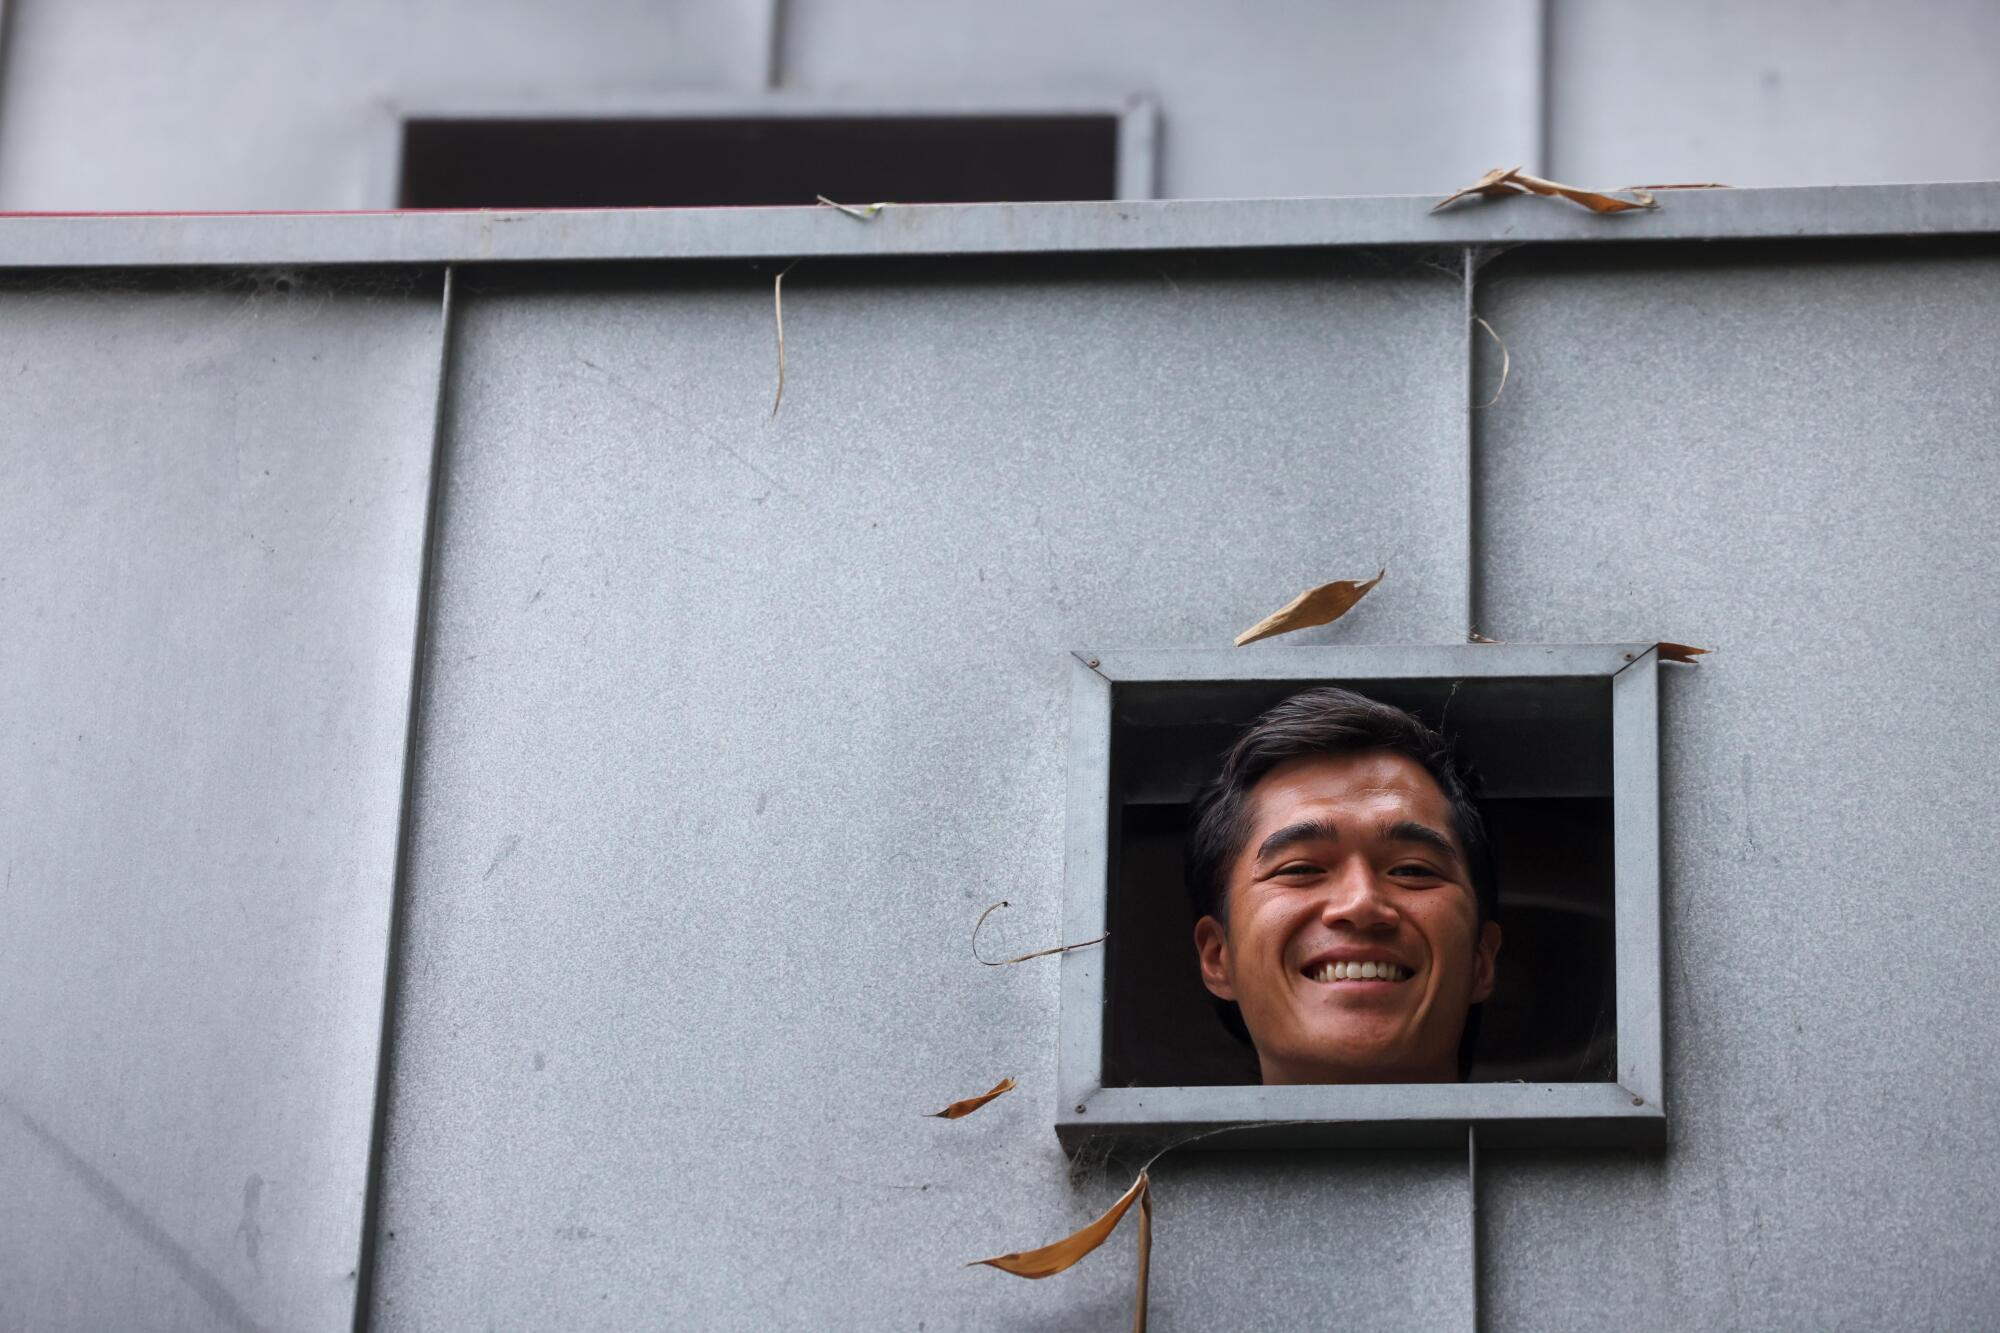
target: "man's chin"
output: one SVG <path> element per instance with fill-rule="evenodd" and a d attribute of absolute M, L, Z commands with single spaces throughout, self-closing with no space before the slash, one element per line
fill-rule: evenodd
<path fill-rule="evenodd" d="M 1431 1059 L 1407 1041 L 1376 1034 L 1343 1033 L 1318 1040 L 1292 1044 L 1272 1051 L 1258 1043 L 1259 1060 L 1265 1084 L 1321 1084 L 1427 1082 L 1453 1080 L 1457 1072 L 1449 1061 Z"/>

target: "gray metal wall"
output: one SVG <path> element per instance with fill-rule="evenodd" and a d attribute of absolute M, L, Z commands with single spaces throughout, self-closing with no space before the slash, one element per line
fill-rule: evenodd
<path fill-rule="evenodd" d="M 1061 1327 L 1108 1322 L 1129 1298 L 1130 1263 L 1099 1262 L 1059 1287 L 960 1266 L 1080 1225 L 1130 1179 L 1071 1192 L 1053 1133 L 1055 962 L 994 972 L 967 949 L 973 919 L 995 899 L 1016 904 L 1001 927 L 1025 948 L 1054 939 L 1060 916 L 1070 647 L 1090 643 L 1226 643 L 1246 611 L 1315 570 L 1393 564 L 1407 594 L 1370 605 L 1357 625 L 1388 639 L 1463 639 L 1465 329 L 1456 274 L 1322 257 L 1302 270 L 1217 261 L 1032 272 L 964 267 L 793 274 L 788 281 L 786 398 L 775 420 L 768 274 L 630 276 L 612 287 L 471 288 L 456 341 L 429 685 L 422 730 L 377 1292 L 383 1325 L 624 1326 Z M 1158 1260 L 1164 1326 L 1284 1323 L 1339 1270 L 1346 1299 L 1406 1323 L 1464 1325 L 1467 1300 L 1463 1162 L 1252 1161 L 1167 1173 Z M 1317 1236 L 1254 1283 L 1213 1280 L 1269 1240 L 1273 1211 Z M 1026 1088 L 960 1125 L 921 1116 L 1006 1074 Z M 1324 1201 L 1346 1196 L 1353 1216 L 1336 1227 Z"/>
<path fill-rule="evenodd" d="M 1632 255 L 1612 264 L 1516 255 L 1493 270 L 1481 303 L 1516 357 L 1506 401 L 1481 417 L 1481 618 L 1498 638 L 1570 640 L 1667 630 L 1719 652 L 1666 682 L 1662 716 L 1670 1147 L 1660 1162 L 1501 1157 L 1489 1169 L 1485 1269 L 1494 1319 L 1512 1327 L 1990 1327 L 2000 1315 L 2000 1182 L 1976 1107 L 2000 1099 L 1990 978 L 2000 939 L 2000 802 L 1991 779 L 2000 715 L 1984 675 L 2000 546 L 1994 526 L 2000 254 L 1987 247 L 1955 254 L 1901 250 Z"/>
<path fill-rule="evenodd" d="M 1916 0 L 1891 4 L 1861 0 L 1785 0 L 1747 4 L 1721 0 L 1550 0 L 1546 164 L 1560 180 L 1599 183 L 1706 181 L 1763 187 L 2000 179 L 2000 7 L 1982 0 Z"/>
<path fill-rule="evenodd" d="M 0 1219 L 0 1329 L 333 1328 L 354 1308 L 376 1079 L 441 335 L 436 281 L 265 273 L 247 278 L 20 277 L 0 288 L 0 626 Z"/>
<path fill-rule="evenodd" d="M 1977 1111 L 1997 1096 L 1986 983 L 1999 932 L 1990 765 L 2000 716 L 1982 683 L 2000 546 L 1990 529 L 1997 253 L 1976 193 L 1865 191 L 1789 216 L 1790 195 L 1708 196 L 1641 222 L 1778 236 L 1842 214 L 1885 232 L 1967 215 L 1960 239 L 1639 246 L 1524 202 L 1477 216 L 1543 242 L 1490 259 L 1472 296 L 1511 358 L 1503 396 L 1492 341 L 1468 324 L 1456 253 L 1417 242 L 1342 249 L 806 260 L 786 278 L 786 397 L 775 418 L 770 262 L 457 269 L 423 688 L 408 819 L 398 820 L 441 339 L 435 271 L 144 280 L 56 271 L 0 291 L 0 611 L 19 632 L 0 646 L 0 903 L 0 1329 L 338 1327 L 361 1311 L 374 1327 L 1074 1328 L 1126 1319 L 1130 1238 L 1042 1284 L 960 1264 L 1055 1237 L 1103 1207 L 1130 1178 L 1116 1162 L 1073 1185 L 1052 1133 L 1055 968 L 981 969 L 967 950 L 972 919 L 1005 897 L 990 948 L 1051 944 L 1057 931 L 1069 647 L 1215 646 L 1302 585 L 1387 564 L 1385 584 L 1320 642 L 1685 639 L 1719 651 L 1664 683 L 1662 734 L 1669 1144 L 1663 1154 L 1482 1152 L 1476 1227 L 1462 1155 L 1176 1153 L 1156 1165 L 1155 1329 L 1350 1321 L 1437 1329 L 1990 1324 L 2000 1189 Z M 1085 209 L 914 216 L 882 236 L 1075 244 L 1114 224 Z M 398 828 L 408 836 L 372 1273 L 359 1257 Z M 1374 205 L 1245 207 L 1245 237 L 1294 224 L 1377 226 Z M 201 225 L 71 223 L 69 227 L 199 257 Z M 956 1124 L 921 1116 L 1006 1074 L 1023 1088 Z M 1214 246 L 1212 210 L 1174 204 L 1150 224 Z M 626 234 L 609 214 L 545 233 L 567 244 Z"/>
<path fill-rule="evenodd" d="M 1744 186 L 2000 178 L 2000 10 L 1982 0 L 1887 4 L 1493 0 L 1231 6 L 1128 0 L 1079 6 L 1052 0 L 907 4 L 886 0 L 593 0 L 569 5 L 218 0 L 162 6 L 141 0 L 6 0 L 12 32 L 0 76 L 0 209 L 349 209 L 392 204 L 398 113 L 430 106 L 641 109 L 688 93 L 760 97 L 769 86 L 807 95 L 977 104 L 983 96 L 1152 95 L 1161 107 L 1160 189 L 1166 198 L 1443 193 L 1495 165 L 1525 164 L 1589 184 L 1700 180 Z"/>

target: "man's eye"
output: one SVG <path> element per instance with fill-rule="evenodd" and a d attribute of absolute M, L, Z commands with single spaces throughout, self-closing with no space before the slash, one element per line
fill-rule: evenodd
<path fill-rule="evenodd" d="M 1412 878 L 1435 879 L 1443 879 L 1442 875 L 1431 867 L 1419 864 L 1408 864 L 1394 867 L 1388 872 L 1393 876 Z"/>
<path fill-rule="evenodd" d="M 1275 877 L 1302 877 L 1322 873 L 1320 867 L 1310 863 L 1297 862 L 1288 864 L 1274 872 Z"/>

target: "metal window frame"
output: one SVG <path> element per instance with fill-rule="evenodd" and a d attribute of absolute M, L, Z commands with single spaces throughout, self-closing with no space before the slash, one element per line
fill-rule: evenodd
<path fill-rule="evenodd" d="M 1072 673 L 1063 936 L 1064 940 L 1088 940 L 1106 932 L 1111 804 L 1111 749 L 1113 689 L 1120 684 L 1230 681 L 1295 682 L 1489 678 L 1607 677 L 1612 685 L 1617 1082 L 1414 1084 L 1298 1086 L 1106 1087 L 1101 1077 L 1106 993 L 1104 951 L 1084 948 L 1063 954 L 1056 1132 L 1070 1151 L 1100 1137 L 1167 1143 L 1209 1134 L 1196 1147 L 1458 1146 L 1475 1125 L 1484 1143 L 1571 1146 L 1662 1144 L 1665 1136 L 1659 850 L 1658 652 L 1655 645 L 1316 646 L 1245 652 L 1229 649 L 1076 653 Z"/>
<path fill-rule="evenodd" d="M 1116 202 L 1157 199 L 1159 170 L 1158 103 L 1146 94 L 1097 91 L 1034 93 L 976 90 L 870 94 L 847 96 L 783 92 L 636 94 L 592 91 L 529 97 L 479 95 L 382 106 L 372 131 L 366 171 L 356 208 L 396 210 L 399 204 L 404 130 L 407 121 L 518 119 L 557 120 L 630 119 L 692 120 L 858 118 L 1053 116 L 1109 116 L 1118 122 L 1115 176 Z"/>

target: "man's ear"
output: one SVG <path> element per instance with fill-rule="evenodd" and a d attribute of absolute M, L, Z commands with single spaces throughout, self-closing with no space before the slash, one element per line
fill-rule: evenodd
<path fill-rule="evenodd" d="M 1482 1003 L 1489 997 L 1494 988 L 1497 970 L 1496 961 L 1502 938 L 1501 929 L 1497 923 L 1489 921 L 1482 926 L 1475 954 L 1471 1003 Z"/>
<path fill-rule="evenodd" d="M 1199 959 L 1203 982 L 1211 993 L 1224 1000 L 1232 1001 L 1236 999 L 1232 982 L 1226 928 L 1215 916 L 1205 915 L 1194 926 L 1194 941 Z"/>

